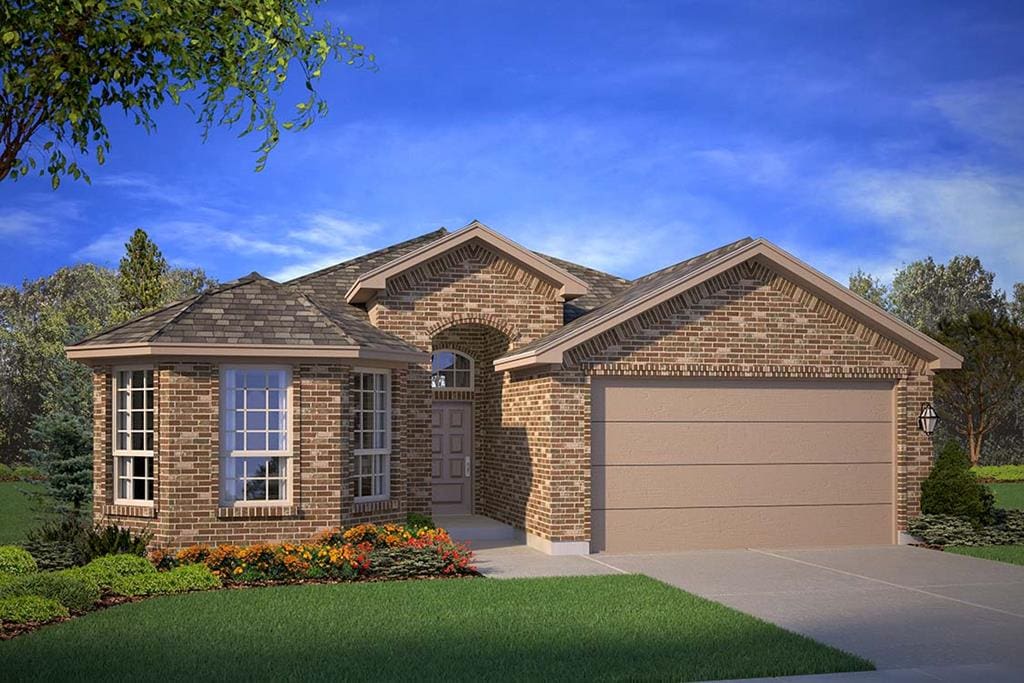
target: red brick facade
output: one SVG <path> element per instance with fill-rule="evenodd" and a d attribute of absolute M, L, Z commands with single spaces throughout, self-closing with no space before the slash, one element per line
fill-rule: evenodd
<path fill-rule="evenodd" d="M 392 368 L 392 468 L 390 501 L 362 504 L 354 502 L 351 364 L 296 362 L 291 364 L 293 400 L 292 502 L 283 508 L 222 508 L 219 504 L 219 365 L 214 362 L 160 362 L 156 368 L 156 503 L 152 510 L 112 506 L 111 407 L 111 365 L 95 367 L 95 516 L 154 533 L 158 545 L 178 547 L 198 542 L 247 542 L 304 538 L 327 526 L 404 518 L 408 512 L 430 513 L 431 398 L 474 401 L 474 510 L 551 541 L 587 542 L 590 537 L 590 378 L 595 375 L 832 378 L 886 379 L 894 383 L 896 409 L 897 515 L 900 528 L 917 512 L 919 486 L 931 463 L 931 441 L 916 429 L 917 410 L 931 396 L 931 377 L 922 360 L 760 264 L 749 261 L 569 351 L 562 366 L 496 374 L 493 359 L 562 327 L 563 304 L 553 286 L 479 244 L 470 243 L 388 282 L 387 289 L 366 307 L 373 324 L 426 350 L 451 349 L 468 354 L 475 362 L 474 389 L 432 391 L 425 364 Z"/>

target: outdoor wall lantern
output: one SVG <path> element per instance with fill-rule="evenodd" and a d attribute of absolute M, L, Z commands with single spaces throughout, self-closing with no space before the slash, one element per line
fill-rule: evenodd
<path fill-rule="evenodd" d="M 933 435 L 938 421 L 938 417 L 936 412 L 930 403 L 925 403 L 923 406 L 918 418 L 918 423 L 919 429 L 929 436 Z"/>

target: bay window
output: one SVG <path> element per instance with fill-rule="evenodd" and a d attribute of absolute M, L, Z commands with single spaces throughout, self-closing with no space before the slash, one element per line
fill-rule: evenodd
<path fill-rule="evenodd" d="M 354 375 L 354 450 L 355 462 L 354 473 L 357 501 L 385 500 L 390 496 L 391 413 L 390 400 L 390 373 L 386 370 L 357 370 Z"/>
<path fill-rule="evenodd" d="M 221 502 L 226 505 L 282 504 L 290 500 L 290 475 L 291 438 L 289 421 L 290 371 L 283 368 L 251 367 L 238 367 L 223 369 L 221 380 Z"/>
<path fill-rule="evenodd" d="M 113 398 L 114 440 L 112 451 L 115 463 L 114 499 L 116 504 L 137 505 L 151 505 L 154 498 L 154 389 L 152 369 L 117 369 L 114 374 Z"/>

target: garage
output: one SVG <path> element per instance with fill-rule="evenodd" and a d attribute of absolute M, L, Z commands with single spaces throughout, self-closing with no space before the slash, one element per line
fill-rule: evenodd
<path fill-rule="evenodd" d="M 745 547 L 800 547 L 894 543 L 895 539 L 894 500 L 894 386 L 892 382 L 849 380 L 706 379 L 629 377 L 593 377 L 591 389 L 592 552 L 632 552 Z"/>

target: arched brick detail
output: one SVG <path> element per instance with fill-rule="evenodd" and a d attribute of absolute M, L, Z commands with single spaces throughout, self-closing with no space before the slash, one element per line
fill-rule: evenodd
<path fill-rule="evenodd" d="M 514 342 L 521 336 L 516 326 L 496 316 L 485 314 L 475 313 L 471 314 L 455 314 L 445 318 L 426 329 L 428 336 L 432 338 L 439 333 L 457 325 L 470 324 L 479 324 L 494 328 L 508 338 L 509 342 Z"/>

